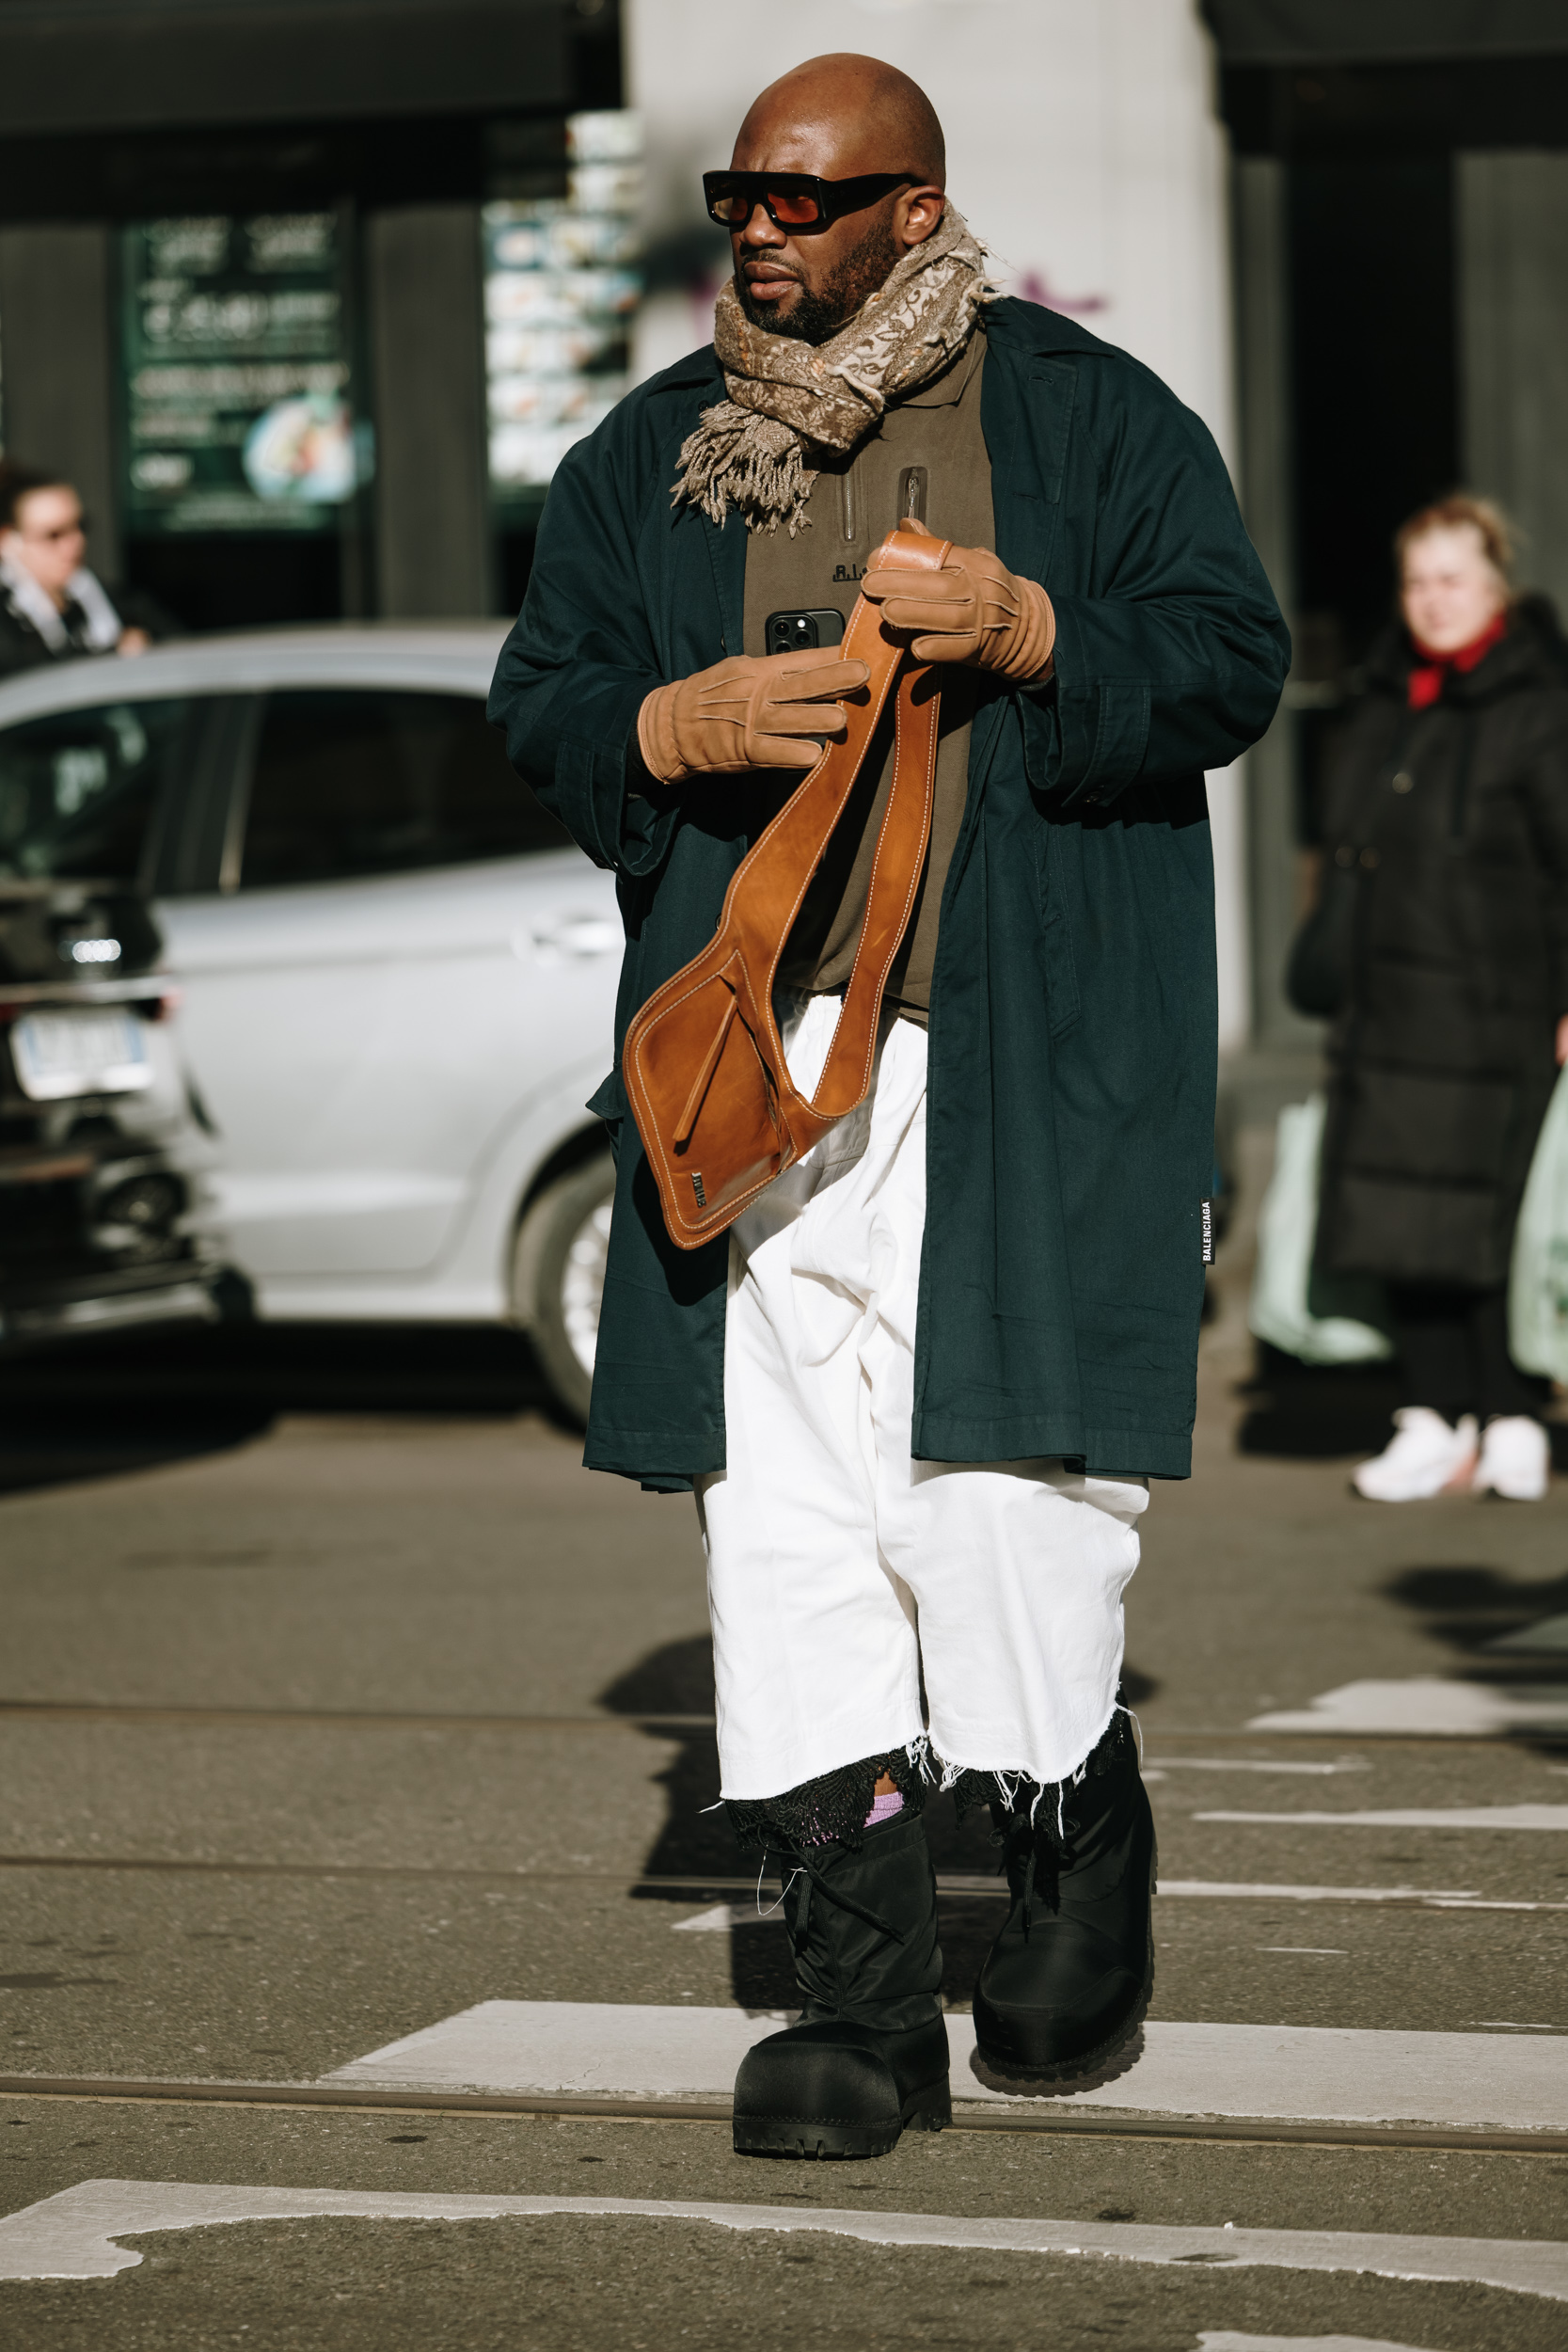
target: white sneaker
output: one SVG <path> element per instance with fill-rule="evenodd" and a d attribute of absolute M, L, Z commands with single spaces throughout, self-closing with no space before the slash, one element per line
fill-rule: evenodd
<path fill-rule="evenodd" d="M 1477 1493 L 1492 1492 L 1506 1500 L 1541 1501 L 1547 1491 L 1550 1465 L 1549 1440 L 1545 1427 L 1530 1416 L 1498 1416 L 1488 1422 L 1482 1436 L 1480 1461 L 1473 1477 L 1472 1490 Z"/>
<path fill-rule="evenodd" d="M 1478 1424 L 1474 1416 L 1465 1415 L 1455 1428 L 1431 1407 L 1406 1406 L 1395 1411 L 1396 1435 L 1383 1454 L 1360 1465 L 1353 1474 L 1353 1486 L 1366 1499 L 1392 1502 L 1430 1498 L 1444 1492 L 1463 1492 L 1468 1487 L 1477 1454 Z"/>

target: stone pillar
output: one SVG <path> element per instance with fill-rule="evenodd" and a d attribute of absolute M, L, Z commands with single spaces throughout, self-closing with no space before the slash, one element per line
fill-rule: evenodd
<path fill-rule="evenodd" d="M 1286 166 L 1274 158 L 1245 158 L 1235 166 L 1234 198 L 1242 501 L 1246 526 L 1288 620 L 1291 619 L 1295 590 Z M 1301 916 L 1301 858 L 1297 837 L 1297 726 L 1289 690 L 1267 736 L 1248 754 L 1248 870 L 1254 1041 L 1259 1047 L 1307 1049 L 1320 1041 L 1323 1026 L 1296 1014 L 1284 996 L 1283 975 L 1289 947 Z"/>
<path fill-rule="evenodd" d="M 1005 291 L 1061 310 L 1151 366 L 1208 423 L 1228 462 L 1235 451 L 1224 133 L 1214 114 L 1212 46 L 1194 0 L 945 0 L 942 7 L 886 1 L 847 13 L 840 0 L 797 0 L 782 13 L 769 0 L 728 0 L 719 39 L 709 0 L 623 0 L 628 95 L 644 119 L 648 297 L 640 315 L 633 373 L 644 378 L 703 343 L 711 335 L 713 296 L 731 265 L 727 241 L 704 214 L 700 173 L 726 164 L 745 108 L 763 84 L 809 56 L 850 47 L 901 67 L 927 89 L 944 124 L 950 194 L 990 252 L 994 278 Z M 1222 1042 L 1238 1046 L 1248 1030 L 1243 765 L 1211 775 Z"/>
<path fill-rule="evenodd" d="M 858 7 L 847 17 L 841 0 L 797 0 L 782 12 L 768 0 L 731 0 L 719 21 L 706 0 L 622 0 L 628 100 L 644 117 L 650 298 L 640 322 L 637 373 L 649 374 L 704 342 L 711 329 L 711 294 L 731 267 L 725 236 L 705 219 L 700 172 L 726 163 L 745 108 L 763 85 L 804 58 L 849 46 L 904 69 L 930 94 L 946 134 L 949 192 L 990 253 L 995 278 L 1005 290 L 1062 310 L 1148 364 L 1206 421 L 1228 459 L 1232 453 L 1232 385 L 1226 216 L 1226 137 L 1213 110 L 1213 48 L 1194 0 L 973 0 Z"/>
<path fill-rule="evenodd" d="M 122 563 L 113 429 L 110 229 L 90 225 L 10 226 L 0 230 L 0 404 L 6 453 L 16 462 L 57 471 L 78 489 L 90 522 L 89 563 L 109 581 L 119 578 Z"/>
<path fill-rule="evenodd" d="M 487 491 L 482 268 L 479 213 L 469 205 L 443 204 L 372 215 L 366 222 L 366 294 L 376 435 L 376 468 L 373 495 L 377 608 L 385 617 L 473 618 L 490 611 L 490 542 Z"/>
<path fill-rule="evenodd" d="M 1457 244 L 1459 259 L 1462 437 L 1467 488 L 1499 500 L 1525 532 L 1520 580 L 1547 592 L 1568 617 L 1568 152 L 1514 151 L 1461 154 L 1456 160 Z"/>

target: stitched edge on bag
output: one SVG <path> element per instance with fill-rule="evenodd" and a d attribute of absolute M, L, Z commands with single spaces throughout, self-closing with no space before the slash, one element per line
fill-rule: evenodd
<path fill-rule="evenodd" d="M 644 1104 L 649 1104 L 649 1090 L 642 1061 L 642 1037 L 657 1019 L 672 1011 L 700 991 L 716 975 L 710 974 L 664 1004 L 658 1002 L 665 990 L 657 991 L 633 1020 L 627 1041 L 632 1043 L 632 1058 L 636 1069 L 640 1093 Z M 793 1164 L 793 1158 L 781 1153 L 780 1166 L 735 1202 L 726 1206 L 721 1222 L 717 1218 L 705 1227 L 692 1228 L 682 1221 L 682 1232 L 689 1238 L 684 1243 L 673 1234 L 670 1235 L 676 1247 L 701 1247 L 723 1233 L 759 1195 Z M 714 937 L 722 931 L 734 898 L 753 861 L 757 859 L 776 826 L 800 805 L 800 796 L 823 771 L 832 747 L 825 746 L 817 761 L 778 818 L 768 828 L 737 868 L 728 886 Z M 770 1033 L 770 1041 L 778 1043 L 780 1063 L 785 1082 L 799 1094 L 788 1075 L 782 1040 L 779 1036 L 771 1007 L 772 981 L 785 942 L 811 882 L 812 875 L 808 874 L 802 883 L 791 914 L 790 922 L 780 940 L 768 971 L 767 1002 L 763 1009 L 763 1017 Z M 880 697 L 873 713 L 867 738 L 867 750 L 885 708 L 889 693 L 895 691 L 902 667 L 902 658 L 891 668 Z M 672 1166 L 657 1121 L 649 1120 L 653 1124 L 659 1166 L 663 1171 L 671 1197 L 674 1195 L 676 1171 Z M 861 598 L 860 609 L 863 613 L 869 613 L 871 610 Z M 677 973 L 663 988 L 667 989 L 680 977 Z M 933 730 L 932 760 L 934 764 L 936 737 Z M 808 1110 L 812 1107 L 810 1102 L 801 1097 Z M 647 1136 L 643 1136 L 644 1150 L 647 1146 Z M 869 1058 L 866 1083 L 869 1084 Z M 637 1120 L 640 1130 L 642 1122 Z M 752 1034 L 748 1024 L 748 1035 Z"/>

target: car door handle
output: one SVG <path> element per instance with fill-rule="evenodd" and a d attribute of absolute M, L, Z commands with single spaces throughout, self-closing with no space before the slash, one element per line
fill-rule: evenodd
<path fill-rule="evenodd" d="M 582 912 L 543 918 L 535 922 L 528 932 L 515 935 L 515 949 L 546 962 L 597 958 L 620 947 L 624 937 L 619 920 L 610 915 Z"/>

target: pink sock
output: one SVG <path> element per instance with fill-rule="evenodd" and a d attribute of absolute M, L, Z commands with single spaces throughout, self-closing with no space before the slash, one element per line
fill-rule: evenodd
<path fill-rule="evenodd" d="M 872 1827 L 895 1817 L 903 1809 L 904 1802 L 902 1795 L 895 1790 L 890 1793 L 875 1796 L 872 1807 L 865 1820 L 865 1827 Z"/>

